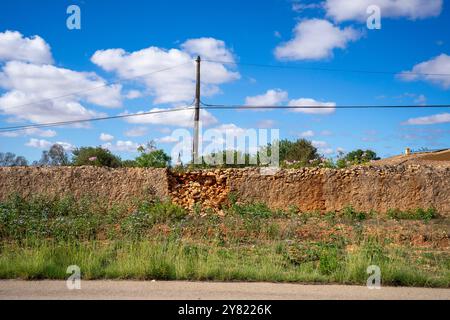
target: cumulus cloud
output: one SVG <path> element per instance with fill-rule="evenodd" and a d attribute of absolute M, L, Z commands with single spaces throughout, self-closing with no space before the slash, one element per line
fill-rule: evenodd
<path fill-rule="evenodd" d="M 252 96 L 246 97 L 245 101 L 245 105 L 250 106 L 269 106 L 278 105 L 282 102 L 287 100 L 288 98 L 288 94 L 287 92 L 280 89 L 270 89 L 265 93 L 261 95 Z"/>
<path fill-rule="evenodd" d="M 170 143 L 174 143 L 179 142 L 180 139 L 173 136 L 163 136 L 165 137 L 158 138 L 157 137 L 156 142 L 161 143 L 166 143 L 166 144 Z"/>
<path fill-rule="evenodd" d="M 0 98 L 0 110 L 5 114 L 11 115 L 19 120 L 25 120 L 33 122 L 52 122 L 83 119 L 101 115 L 103 114 L 88 109 L 81 104 L 83 101 L 105 107 L 117 107 L 121 106 L 120 85 L 107 85 L 105 81 L 94 73 L 78 72 L 49 65 L 38 65 L 15 61 L 9 61 L 4 67 L 0 75 L 0 87 L 7 90 Z M 71 95 L 74 91 L 78 94 Z"/>
<path fill-rule="evenodd" d="M 26 129 L 17 131 L 3 132 L 0 133 L 0 136 L 10 137 L 29 136 L 36 136 L 50 138 L 56 136 L 56 131 L 52 130 L 45 130 L 37 128 L 30 128 Z"/>
<path fill-rule="evenodd" d="M 115 144 L 110 142 L 106 143 L 102 145 L 102 148 L 107 149 L 111 151 L 118 152 L 126 152 L 130 153 L 133 152 L 137 152 L 137 149 L 143 144 L 139 144 L 135 142 L 127 140 L 128 141 L 118 140 Z"/>
<path fill-rule="evenodd" d="M 192 127 L 194 119 L 194 109 L 188 109 L 184 110 L 170 112 L 158 113 L 126 118 L 126 121 L 130 123 L 139 124 L 167 125 L 179 127 Z M 200 120 L 201 124 L 205 127 L 209 126 L 218 122 L 218 121 L 211 113 L 206 110 L 201 110 L 200 115 Z M 154 108 L 148 111 L 150 112 L 161 111 L 171 109 Z M 143 113 L 145 111 L 140 111 L 135 114 Z"/>
<path fill-rule="evenodd" d="M 300 134 L 301 137 L 311 137 L 315 136 L 315 135 L 314 131 L 310 130 L 306 130 L 308 131 L 305 131 L 301 133 Z"/>
<path fill-rule="evenodd" d="M 336 103 L 334 102 L 322 102 L 309 98 L 299 98 L 301 99 L 296 99 L 289 101 L 289 106 L 300 106 L 305 108 L 298 108 L 292 109 L 293 112 L 297 112 L 309 114 L 330 114 L 335 111 Z"/>
<path fill-rule="evenodd" d="M 199 54 L 206 60 L 221 60 L 234 61 L 233 54 L 225 45 L 223 41 L 212 38 L 189 39 L 181 45 L 181 49 L 165 49 L 157 47 L 150 47 L 130 53 L 122 49 L 110 49 L 96 51 L 90 60 L 107 71 L 114 72 L 122 79 L 127 79 L 137 77 L 135 80 L 144 84 L 149 94 L 154 96 L 154 103 L 176 103 L 192 101 L 195 88 L 195 66 L 194 57 Z M 228 69 L 224 64 L 220 63 L 204 61 L 202 65 L 202 95 L 211 96 L 220 92 L 219 85 L 235 80 L 240 77 L 239 73 Z M 177 66 L 178 67 L 162 72 L 154 72 L 156 71 Z"/>
<path fill-rule="evenodd" d="M 24 37 L 20 32 L 14 31 L 6 31 L 0 34 L 0 61 L 9 61 L 14 60 L 40 64 L 52 64 L 53 60 L 50 47 L 40 36 L 34 36 L 30 38 Z"/>
<path fill-rule="evenodd" d="M 294 38 L 289 41 L 278 46 L 275 50 L 275 55 L 278 59 L 287 60 L 318 60 L 333 57 L 333 49 L 345 49 L 348 43 L 358 39 L 362 36 L 360 32 L 351 27 L 341 28 L 334 26 L 330 21 L 319 19 L 312 19 L 308 20 L 304 20 L 298 23 L 294 30 Z"/>
<path fill-rule="evenodd" d="M 450 56 L 446 54 L 441 54 L 441 55 L 413 66 L 412 70 L 403 72 L 397 75 L 399 78 L 405 81 L 418 81 L 420 80 L 430 82 L 441 86 L 446 89 L 450 89 L 450 76 L 447 75 L 450 74 Z"/>
<path fill-rule="evenodd" d="M 185 42 L 181 45 L 181 48 L 192 56 L 197 55 L 201 55 L 203 60 L 211 60 L 229 62 L 234 62 L 234 56 L 231 50 L 227 48 L 224 41 L 215 39 L 210 37 L 203 37 L 205 38 L 190 39 Z"/>
<path fill-rule="evenodd" d="M 132 99 L 136 99 L 142 97 L 142 93 L 140 91 L 136 90 L 131 90 L 127 92 L 126 97 L 126 98 L 131 100 Z"/>
<path fill-rule="evenodd" d="M 405 18 L 413 20 L 437 16 L 441 13 L 443 6 L 443 0 L 350 0 L 326 0 L 324 6 L 328 16 L 339 22 L 350 20 L 355 20 L 363 22 L 367 19 L 368 15 L 366 11 L 370 5 L 376 5 L 380 7 L 382 16 L 384 18 Z"/>
<path fill-rule="evenodd" d="M 272 128 L 274 127 L 276 122 L 275 121 L 270 119 L 265 119 L 267 120 L 262 120 L 257 122 L 256 124 L 257 128 L 265 129 Z"/>
<path fill-rule="evenodd" d="M 147 128 L 145 127 L 134 127 L 136 128 L 132 128 L 124 132 L 125 136 L 130 137 L 139 137 L 145 135 L 147 132 Z"/>
<path fill-rule="evenodd" d="M 51 142 L 47 140 L 43 139 L 41 139 L 31 138 L 25 145 L 29 147 L 37 148 L 42 149 L 49 149 L 52 145 L 57 144 L 61 145 L 64 149 L 66 151 L 71 151 L 76 148 L 75 147 L 75 146 L 67 142 Z"/>
<path fill-rule="evenodd" d="M 402 124 L 407 125 L 428 125 L 446 123 L 450 123 L 450 113 L 440 113 L 442 114 L 437 114 L 429 116 L 420 117 L 414 118 L 410 118 Z"/>
<path fill-rule="evenodd" d="M 311 142 L 314 147 L 319 148 L 323 148 L 328 147 L 328 143 L 324 141 L 318 141 L 314 140 Z"/>
<path fill-rule="evenodd" d="M 99 139 L 104 142 L 109 142 L 113 140 L 114 140 L 114 136 L 110 134 L 105 133 L 101 133 Z"/>

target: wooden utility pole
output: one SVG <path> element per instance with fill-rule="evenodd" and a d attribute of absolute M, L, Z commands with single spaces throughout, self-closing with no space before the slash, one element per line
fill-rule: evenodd
<path fill-rule="evenodd" d="M 199 125 L 200 97 L 200 69 L 201 59 L 199 55 L 196 60 L 197 64 L 196 75 L 196 82 L 195 103 L 194 126 L 193 148 L 192 157 L 192 164 L 196 164 L 198 160 L 199 137 Z"/>

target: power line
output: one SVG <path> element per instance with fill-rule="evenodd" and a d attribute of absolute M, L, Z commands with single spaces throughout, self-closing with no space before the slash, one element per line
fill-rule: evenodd
<path fill-rule="evenodd" d="M 396 109 L 419 108 L 450 108 L 450 105 L 429 105 L 425 106 L 411 105 L 352 105 L 330 106 L 304 105 L 306 106 L 260 106 L 238 105 L 210 104 L 206 104 L 202 103 L 203 109 L 207 110 L 210 109 L 221 110 L 219 109 L 228 110 L 237 110 L 241 109 L 245 110 L 264 109 Z M 89 122 L 117 119 L 164 113 L 189 110 L 194 110 L 193 106 L 187 106 L 182 108 L 170 109 L 145 112 L 130 114 L 93 118 L 65 121 L 46 123 L 41 123 L 30 125 L 4 127 L 0 128 L 0 133 L 3 132 L 19 131 L 28 129 L 43 128 Z"/>
<path fill-rule="evenodd" d="M 328 105 L 306 105 L 302 106 L 298 105 L 274 105 L 270 106 L 254 105 L 239 105 L 211 104 L 203 104 L 203 109 L 245 109 L 249 110 L 254 109 L 406 109 L 423 108 L 421 109 L 430 108 L 450 108 L 450 105 L 445 104 L 441 105 L 428 105 L 424 106 L 416 105 L 342 105 L 338 106 Z"/>
<path fill-rule="evenodd" d="M 81 123 L 98 121 L 116 119 L 133 117 L 146 115 L 166 113 L 172 112 L 189 110 L 193 110 L 193 107 L 187 105 L 187 107 L 171 109 L 151 111 L 132 114 L 128 114 L 112 116 L 93 118 L 65 121 L 46 123 L 41 123 L 30 125 L 17 126 L 5 127 L 0 128 L 0 133 L 5 132 L 19 131 L 29 129 L 40 128 L 44 128 L 58 126 L 74 124 Z"/>
<path fill-rule="evenodd" d="M 28 106 L 52 101 L 68 97 L 103 88 L 112 85 L 122 83 L 120 82 L 138 78 L 151 75 L 162 72 L 174 69 L 187 64 L 191 63 L 190 61 L 185 63 L 161 69 L 147 73 L 134 76 L 119 80 L 94 87 L 58 96 L 28 103 L 20 105 L 13 106 L 2 108 L 2 111 L 13 109 L 17 109 Z"/>
<path fill-rule="evenodd" d="M 232 61 L 210 60 L 206 59 L 202 61 L 217 63 L 238 65 L 247 66 L 267 68 L 288 69 L 308 70 L 317 71 L 345 72 L 352 73 L 382 74 L 406 75 L 429 76 L 450 76 L 450 74 L 444 73 L 425 73 L 402 71 L 399 72 L 389 71 L 361 70 L 357 69 L 346 69 L 332 68 L 314 67 L 292 66 L 288 66 L 268 64 L 248 63 L 236 62 Z"/>

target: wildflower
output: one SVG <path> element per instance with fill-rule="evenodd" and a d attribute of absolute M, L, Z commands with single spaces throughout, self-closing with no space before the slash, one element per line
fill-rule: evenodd
<path fill-rule="evenodd" d="M 87 159 L 92 162 L 97 160 L 97 158 L 98 157 L 94 156 Z"/>

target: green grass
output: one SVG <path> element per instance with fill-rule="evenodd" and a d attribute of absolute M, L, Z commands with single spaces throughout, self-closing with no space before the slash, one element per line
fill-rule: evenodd
<path fill-rule="evenodd" d="M 232 280 L 288 282 L 333 282 L 349 284 L 364 284 L 367 278 L 366 269 L 368 265 L 374 264 L 379 265 L 382 271 L 383 285 L 423 286 L 428 287 L 450 287 L 450 272 L 445 266 L 450 261 L 442 259 L 435 265 L 439 272 L 430 271 L 425 272 L 411 266 L 411 262 L 405 252 L 387 251 L 379 252 L 367 244 L 351 252 L 332 246 L 318 244 L 310 246 L 305 252 L 299 253 L 293 258 L 290 248 L 281 242 L 255 247 L 224 247 L 217 245 L 206 245 L 170 241 L 148 241 L 128 242 L 124 241 L 105 243 L 98 242 L 74 243 L 42 242 L 25 244 L 5 243 L 1 246 L 0 265 L 0 278 L 45 279 L 67 279 L 66 269 L 70 265 L 78 265 L 81 269 L 83 279 L 150 279 L 173 280 L 205 280 L 228 281 Z"/>
<path fill-rule="evenodd" d="M 389 217 L 393 219 L 402 220 L 400 219 L 409 220 L 421 220 L 428 221 L 437 217 L 437 211 L 433 208 L 424 209 L 420 208 L 418 208 L 414 210 L 403 211 L 396 209 L 392 209 L 388 210 L 387 215 Z"/>
<path fill-rule="evenodd" d="M 96 199 L 86 199 L 38 197 L 28 200 L 13 195 L 8 201 L 0 202 L 0 278 L 47 279 L 67 279 L 66 268 L 71 265 L 80 265 L 83 279 L 148 279 L 187 280 L 307 282 L 356 284 L 364 285 L 367 279 L 366 268 L 373 264 L 381 267 L 383 285 L 395 285 L 440 287 L 450 287 L 450 255 L 432 249 L 423 253 L 408 245 L 394 245 L 384 236 L 374 238 L 364 232 L 364 224 L 374 217 L 374 213 L 359 212 L 348 206 L 341 212 L 330 212 L 323 214 L 318 212 L 300 213 L 295 206 L 286 211 L 275 211 L 262 204 L 239 204 L 231 198 L 230 206 L 223 208 L 226 216 L 220 217 L 214 214 L 201 215 L 202 207 L 198 206 L 196 213 L 190 215 L 183 209 L 170 203 L 157 201 L 136 203 L 132 206 L 119 206 L 111 207 Z M 388 219 L 417 219 L 426 221 L 436 217 L 436 211 L 429 209 L 406 213 L 391 210 Z M 321 239 L 315 232 L 330 231 Z M 350 233 L 343 232 L 345 226 L 349 227 Z"/>

